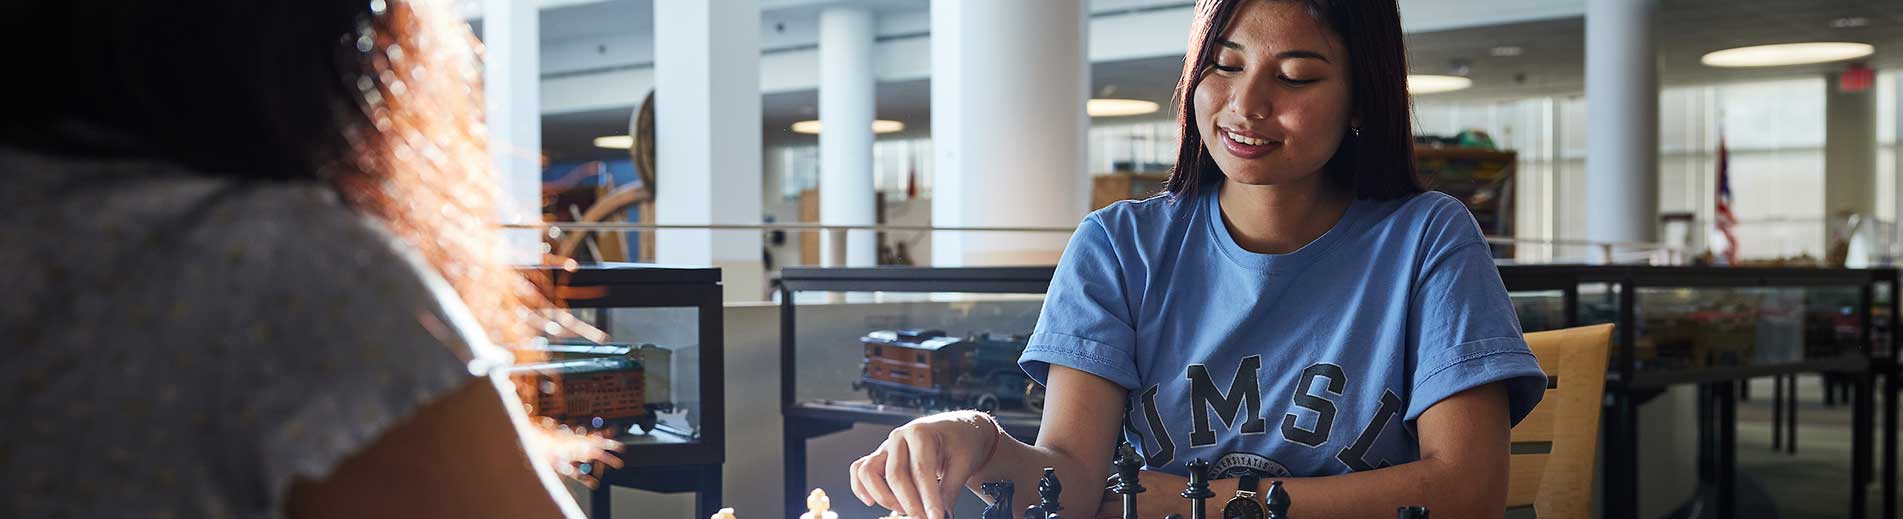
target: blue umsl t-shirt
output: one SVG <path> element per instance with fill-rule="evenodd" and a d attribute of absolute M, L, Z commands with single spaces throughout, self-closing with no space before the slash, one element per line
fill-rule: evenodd
<path fill-rule="evenodd" d="M 1462 391 L 1501 380 L 1507 383 L 1511 421 L 1516 424 L 1541 400 L 1546 380 L 1524 341 L 1515 312 L 1476 221 L 1458 200 L 1435 191 L 1388 201 L 1356 200 L 1330 231 L 1295 252 L 1273 256 L 1241 249 L 1223 225 L 1214 185 L 1191 197 L 1120 202 L 1086 216 L 1064 252 L 1035 330 L 1019 363 L 1041 384 L 1054 363 L 1106 378 L 1130 391 L 1123 435 L 1145 456 L 1148 468 L 1184 475 L 1190 459 L 1208 460 L 1212 476 L 1224 477 L 1252 471 L 1263 477 L 1334 475 L 1417 461 L 1420 453 L 1413 422 L 1433 404 Z"/>

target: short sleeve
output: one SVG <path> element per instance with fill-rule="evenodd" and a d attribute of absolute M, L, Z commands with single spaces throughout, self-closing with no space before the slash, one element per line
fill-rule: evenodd
<path fill-rule="evenodd" d="M 1052 280 L 1035 329 L 1019 362 L 1026 373 L 1040 384 L 1046 384 L 1050 365 L 1061 365 L 1098 376 L 1128 389 L 1139 386 L 1136 365 L 1134 321 L 1123 270 L 1110 233 L 1094 213 L 1085 219 L 1067 245 Z"/>
<path fill-rule="evenodd" d="M 1517 317 L 1485 242 L 1476 239 L 1451 247 L 1431 258 L 1411 298 L 1407 348 L 1410 362 L 1410 396 L 1405 419 L 1412 422 L 1433 405 L 1454 394 L 1494 382 L 1505 382 L 1509 399 L 1510 423 L 1516 424 L 1542 399 L 1546 379 L 1522 336 Z"/>
<path fill-rule="evenodd" d="M 254 217 L 229 238 L 213 237 L 206 245 L 222 253 L 223 271 L 229 280 L 209 286 L 233 295 L 224 325 L 244 340 L 232 349 L 235 374 L 226 389 L 232 394 L 229 450 L 246 454 L 226 460 L 239 465 L 234 472 L 253 475 L 264 506 L 280 511 L 294 481 L 327 478 L 339 464 L 365 449 L 428 404 L 472 383 L 494 380 L 508 363 L 508 354 L 491 345 L 460 298 L 422 257 L 376 222 L 330 204 L 308 203 L 295 194 L 260 193 L 243 203 L 275 200 L 283 205 L 273 209 L 237 208 Z"/>

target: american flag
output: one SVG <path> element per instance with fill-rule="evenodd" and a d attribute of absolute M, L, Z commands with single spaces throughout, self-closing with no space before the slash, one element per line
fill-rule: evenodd
<path fill-rule="evenodd" d="M 1733 229 L 1738 222 L 1731 208 L 1732 194 L 1730 187 L 1728 169 L 1728 154 L 1724 139 L 1721 135 L 1717 153 L 1717 165 L 1716 228 L 1725 238 L 1726 243 L 1723 255 L 1727 264 L 1736 264 L 1738 243 Z"/>

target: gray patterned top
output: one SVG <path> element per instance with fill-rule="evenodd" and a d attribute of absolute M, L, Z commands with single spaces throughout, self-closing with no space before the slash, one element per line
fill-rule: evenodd
<path fill-rule="evenodd" d="M 239 181 L 213 178 L 151 161 L 57 159 L 0 146 L 0 360 L 0 517 L 140 517 L 167 518 L 279 517 L 292 480 L 318 478 L 421 405 L 507 364 L 507 353 L 488 344 L 451 289 L 410 250 L 369 219 L 342 205 L 331 190 L 313 183 Z"/>

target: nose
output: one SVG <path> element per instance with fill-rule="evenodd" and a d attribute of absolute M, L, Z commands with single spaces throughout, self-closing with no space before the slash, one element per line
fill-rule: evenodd
<path fill-rule="evenodd" d="M 1274 112 L 1273 90 L 1274 85 L 1265 80 L 1274 78 L 1264 78 L 1257 74 L 1250 74 L 1246 81 L 1232 83 L 1237 90 L 1230 94 L 1230 110 L 1248 120 L 1261 120 L 1268 119 Z"/>

